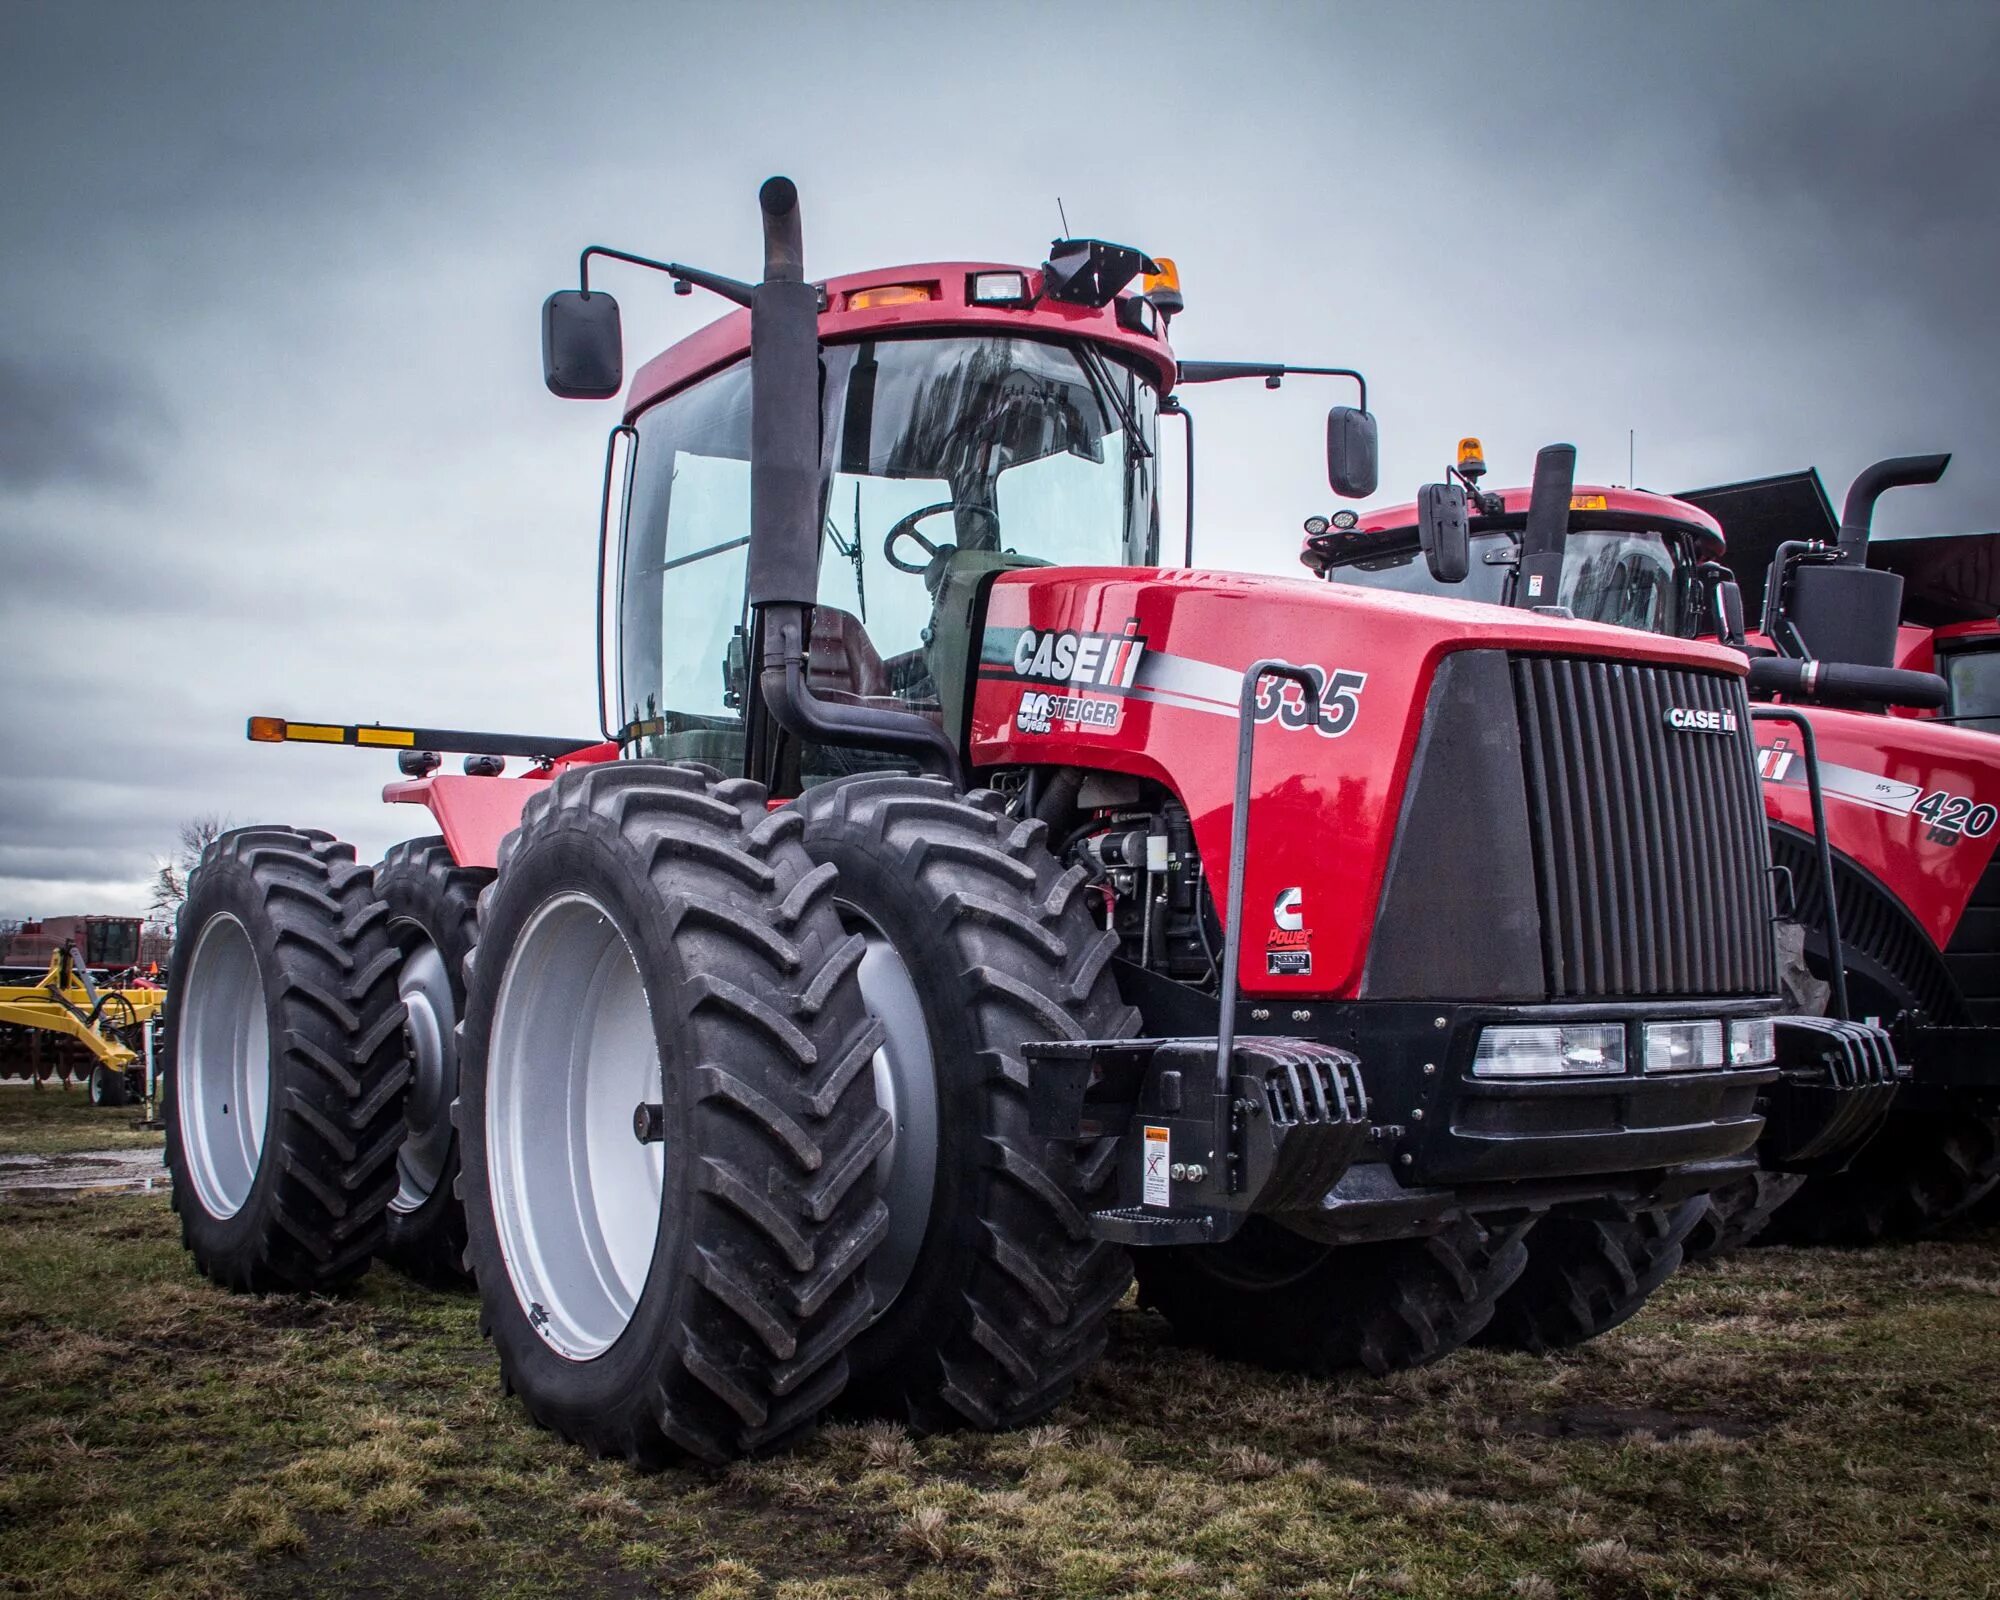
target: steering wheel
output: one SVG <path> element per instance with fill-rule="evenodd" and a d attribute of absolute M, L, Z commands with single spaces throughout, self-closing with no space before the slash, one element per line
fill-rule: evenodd
<path fill-rule="evenodd" d="M 893 524 L 884 538 L 883 552 L 885 560 L 896 570 L 909 574 L 922 575 L 938 556 L 955 547 L 936 544 L 916 530 L 916 524 L 927 518 L 945 512 L 963 509 L 987 517 L 997 528 L 999 520 L 996 513 L 983 506 L 958 506 L 956 502 L 947 501 L 920 508 L 906 515 Z M 904 538 L 912 539 L 925 553 L 926 559 L 912 563 L 899 559 L 894 547 Z"/>

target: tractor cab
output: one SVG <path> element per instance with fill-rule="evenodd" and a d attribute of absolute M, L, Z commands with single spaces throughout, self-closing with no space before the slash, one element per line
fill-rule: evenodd
<path fill-rule="evenodd" d="M 1301 562 L 1327 580 L 1381 590 L 1453 596 L 1500 605 L 1556 606 L 1576 617 L 1682 638 L 1713 630 L 1703 567 L 1724 558 L 1723 527 L 1708 513 L 1663 495 L 1617 487 L 1581 485 L 1571 488 L 1558 577 L 1545 594 L 1528 595 L 1518 578 L 1532 492 L 1527 486 L 1491 492 L 1478 487 L 1485 470 L 1478 439 L 1467 438 L 1449 475 L 1464 496 L 1468 559 L 1463 582 L 1439 577 L 1425 549 L 1422 500 L 1363 513 L 1342 527 L 1341 517 L 1308 519 Z"/>
<path fill-rule="evenodd" d="M 955 741 L 963 727 L 976 600 L 983 578 L 1015 566 L 1118 567 L 1151 564 L 1158 555 L 1157 412 L 1175 369 L 1151 306 L 1135 297 L 1103 309 L 1031 303 L 1038 274 L 961 263 L 855 275 L 825 285 L 818 493 L 821 548 L 805 681 L 819 701 L 928 719 Z M 752 420 L 748 318 L 734 316 L 713 330 L 732 347 L 722 361 L 680 347 L 639 373 L 632 395 L 619 551 L 617 706 L 638 753 L 741 770 L 752 689 L 748 587 Z M 879 765 L 879 758 L 817 745 L 803 753 L 809 777 Z"/>

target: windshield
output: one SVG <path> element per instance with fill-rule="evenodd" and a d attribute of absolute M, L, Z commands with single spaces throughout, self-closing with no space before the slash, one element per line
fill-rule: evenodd
<path fill-rule="evenodd" d="M 1558 602 L 1577 617 L 1676 636 L 1693 631 L 1684 543 L 1676 536 L 1650 531 L 1572 528 L 1568 535 Z M 1442 585 L 1432 578 L 1419 552 L 1332 568 L 1332 580 L 1367 587 L 1503 604 L 1515 550 L 1515 534 L 1495 532 L 1476 535 L 1471 541 L 1471 567 L 1467 579 L 1460 585 Z"/>
<path fill-rule="evenodd" d="M 1939 670 L 1948 685 L 1947 715 L 1983 731 L 2000 731 L 2000 647 L 1980 650 L 1939 651 L 1938 656 Z"/>
<path fill-rule="evenodd" d="M 867 341 L 824 350 L 823 544 L 808 681 L 820 696 L 901 706 L 948 722 L 970 659 L 966 617 L 940 605 L 957 578 L 1016 564 L 1131 565 L 1153 561 L 1158 537 L 1154 482 L 1157 396 L 1131 369 L 1088 348 L 997 336 Z M 662 402 L 638 417 L 619 571 L 620 703 L 627 721 L 647 725 L 640 752 L 741 770 L 743 705 L 748 690 L 745 591 L 749 521 L 750 367 L 745 361 Z M 828 756 L 833 769 L 859 758 Z"/>

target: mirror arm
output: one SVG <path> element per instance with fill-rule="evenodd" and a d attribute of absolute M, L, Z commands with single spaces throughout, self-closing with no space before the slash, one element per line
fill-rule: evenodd
<path fill-rule="evenodd" d="M 1280 363 L 1205 361 L 1186 361 L 1178 364 L 1178 383 L 1209 383 L 1254 378 L 1263 378 L 1268 387 L 1277 387 L 1282 378 L 1288 376 L 1321 376 L 1350 378 L 1358 385 L 1360 411 L 1368 412 L 1366 376 L 1353 368 L 1297 366 Z"/>
<path fill-rule="evenodd" d="M 694 285 L 708 290 L 743 307 L 751 306 L 754 286 L 737 280 L 680 264 L 655 260 L 607 247 L 592 245 L 581 251 L 579 262 L 580 291 L 589 295 L 589 261 L 595 255 L 665 273 L 675 280 L 677 292 L 686 292 L 681 285 Z"/>

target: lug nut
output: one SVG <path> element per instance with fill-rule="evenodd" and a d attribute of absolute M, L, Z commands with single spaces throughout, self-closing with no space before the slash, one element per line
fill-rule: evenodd
<path fill-rule="evenodd" d="M 642 1144 L 660 1143 L 664 1141 L 664 1105 L 660 1103 L 649 1103 L 641 1102 L 635 1108 L 633 1119 L 633 1128 L 636 1139 Z"/>
<path fill-rule="evenodd" d="M 1202 1182 L 1207 1176 L 1207 1169 L 1201 1163 L 1191 1163 L 1186 1168 L 1186 1179 L 1191 1182 L 1198 1183 Z"/>

